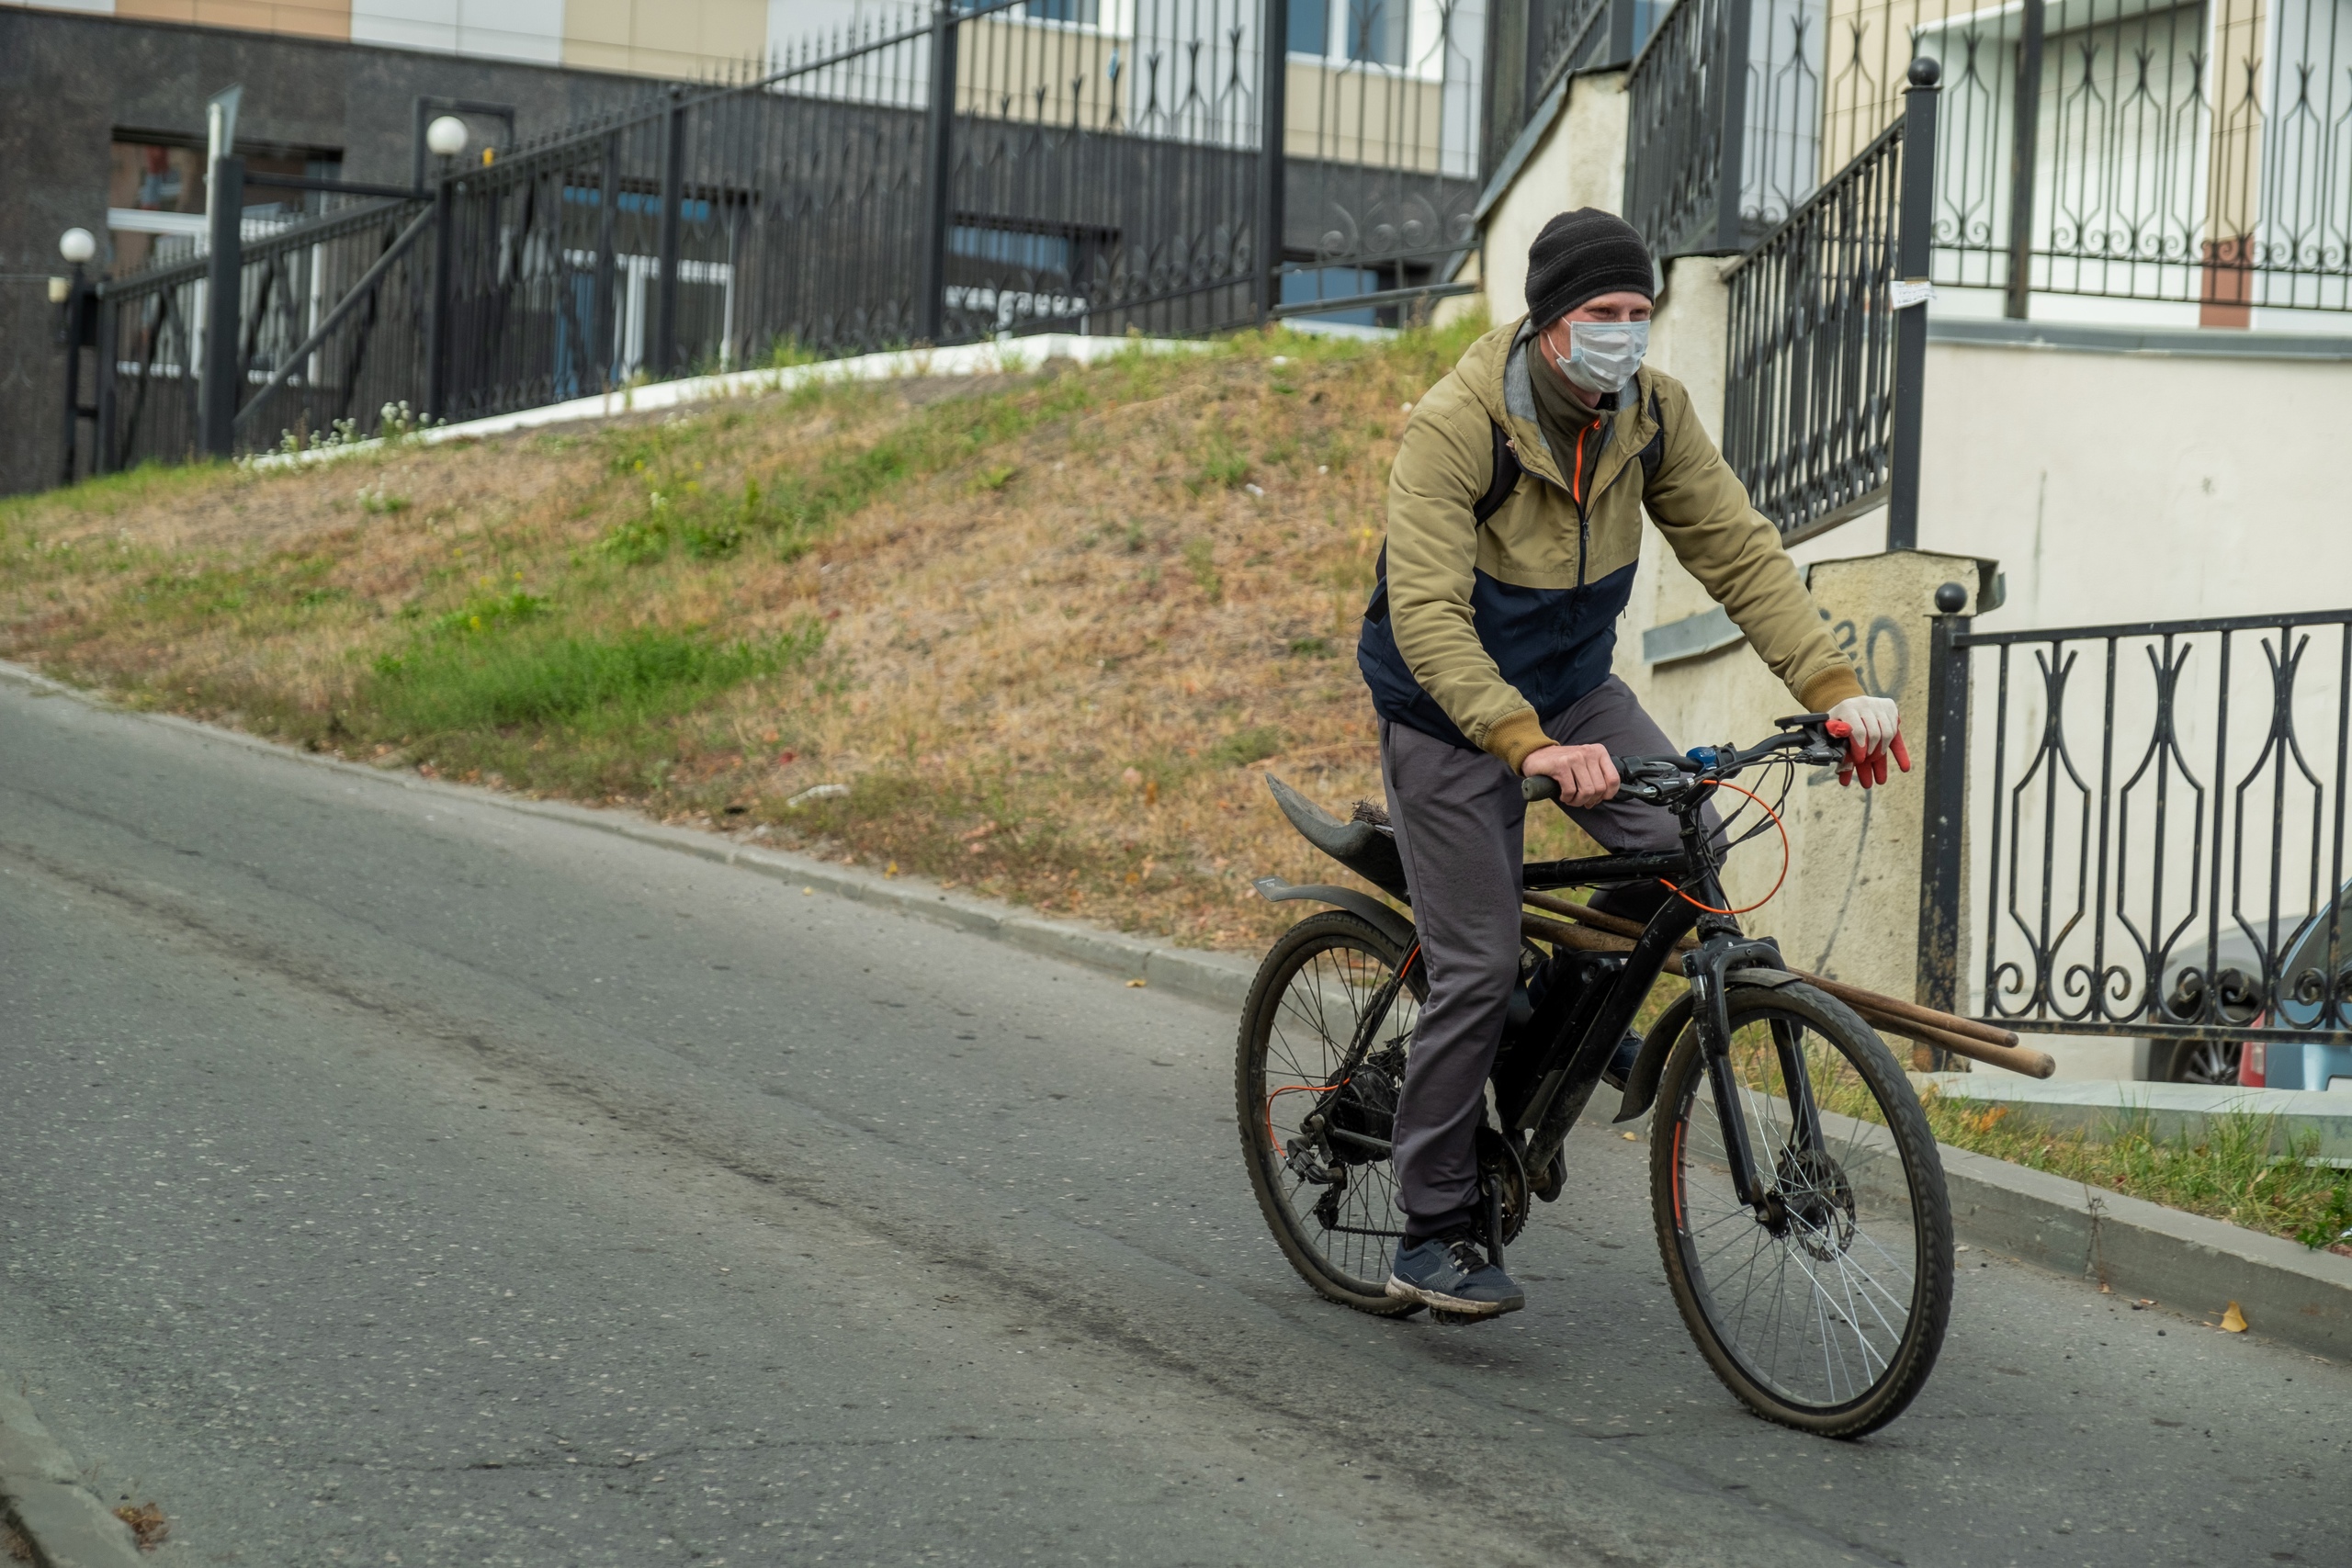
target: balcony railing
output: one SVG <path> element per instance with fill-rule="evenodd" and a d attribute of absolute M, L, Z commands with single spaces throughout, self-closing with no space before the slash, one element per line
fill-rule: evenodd
<path fill-rule="evenodd" d="M 2205 325 L 2249 326 L 2253 310 L 2352 310 L 2352 0 L 2029 0 L 1992 8 L 1960 0 L 1682 0 L 1634 68 L 1627 212 L 1663 255 L 1746 249 L 1878 137 L 1899 115 L 1905 69 L 1920 54 L 1942 62 L 1945 95 L 1937 165 L 1934 276 L 1939 284 L 2003 290 L 2009 314 L 2023 315 L 2032 293 L 2109 297 L 2195 306 Z"/>

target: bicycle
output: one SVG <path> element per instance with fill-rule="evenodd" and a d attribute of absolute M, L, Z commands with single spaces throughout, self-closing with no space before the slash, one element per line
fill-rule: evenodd
<path fill-rule="evenodd" d="M 1678 851 L 1526 863 L 1529 891 L 1664 880 L 1676 893 L 1630 941 L 1581 927 L 1544 926 L 1553 951 L 1522 939 L 1521 973 L 1477 1141 L 1485 1247 L 1498 1265 L 1526 1223 L 1532 1199 L 1556 1200 L 1566 1180 L 1562 1149 L 1656 980 L 1677 953 L 1689 987 L 1649 1029 L 1623 1088 L 1618 1123 L 1652 1109 L 1650 1194 L 1662 1261 L 1679 1313 L 1703 1356 L 1730 1391 L 1761 1416 L 1826 1437 L 1860 1438 L 1896 1417 L 1926 1382 L 1941 1346 L 1952 1297 L 1953 1231 L 1937 1146 L 1906 1077 L 1876 1032 L 1843 1003 L 1787 972 L 1775 943 L 1743 935 L 1718 876 L 1733 840 L 1704 831 L 1700 808 L 1724 788 L 1764 801 L 1729 780 L 1756 768 L 1839 765 L 1843 725 L 1805 714 L 1755 748 L 1699 748 L 1684 757 L 1616 758 L 1621 795 L 1666 807 L 1679 819 Z M 1366 894 L 1261 878 L 1261 896 L 1334 905 L 1290 928 L 1262 960 L 1243 1012 L 1237 1061 L 1237 1109 L 1253 1190 L 1285 1257 L 1308 1284 L 1331 1301 L 1376 1316 L 1406 1316 L 1422 1308 L 1384 1289 L 1402 1223 L 1388 1142 L 1427 976 L 1407 917 Z M 1373 807 L 1342 823 L 1270 776 L 1279 804 L 1308 841 L 1400 900 L 1409 900 L 1392 830 Z M 1529 801 L 1558 797 L 1552 779 L 1523 780 Z"/>

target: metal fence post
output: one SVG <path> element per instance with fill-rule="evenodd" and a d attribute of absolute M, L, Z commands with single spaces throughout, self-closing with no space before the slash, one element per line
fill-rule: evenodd
<path fill-rule="evenodd" d="M 1745 249 L 1741 235 L 1741 203 L 1744 183 L 1747 79 L 1751 34 L 1751 0 L 1720 0 L 1723 9 L 1724 51 L 1720 60 L 1721 103 L 1715 250 L 1723 254 L 1736 254 Z"/>
<path fill-rule="evenodd" d="M 619 134 L 611 132 L 604 138 L 595 269 L 592 290 L 593 321 L 588 334 L 600 390 L 610 387 L 615 376 L 615 254 L 616 208 L 619 197 Z"/>
<path fill-rule="evenodd" d="M 61 485 L 69 486 L 74 481 L 82 406 L 80 402 L 81 356 L 86 335 L 85 312 L 92 307 L 89 288 L 78 262 L 74 267 L 63 309 L 61 335 L 64 350 L 64 372 L 62 435 Z M 91 472 L 96 471 L 94 460 Z"/>
<path fill-rule="evenodd" d="M 1261 157 L 1258 226 L 1261 254 L 1257 319 L 1261 327 L 1267 323 L 1280 302 L 1285 215 L 1288 0 L 1261 0 Z"/>
<path fill-rule="evenodd" d="M 1962 584 L 1949 581 L 1937 589 L 1931 630 L 1924 750 L 1922 849 L 1915 995 L 1920 1004 L 1947 1011 L 1956 1010 L 1964 863 L 1964 834 L 1970 709 L 1970 651 L 1955 642 L 1971 626 L 1971 617 L 1962 614 L 1969 595 Z"/>
<path fill-rule="evenodd" d="M 936 344 L 944 334 L 945 260 L 952 225 L 953 134 L 957 81 L 957 17 L 955 0 L 937 0 L 933 15 L 930 95 L 927 112 L 921 293 L 916 312 L 917 338 Z"/>
<path fill-rule="evenodd" d="M 655 375 L 662 378 L 675 375 L 677 367 L 677 315 L 684 192 L 684 173 L 688 108 L 683 101 L 683 87 L 672 87 L 673 105 L 663 121 L 661 206 L 658 237 L 660 276 L 655 314 L 654 344 L 651 357 Z"/>
<path fill-rule="evenodd" d="M 115 455 L 119 339 L 118 312 L 114 301 L 104 293 L 102 287 L 93 290 L 92 304 L 97 314 L 94 397 L 96 414 L 93 429 L 92 475 L 111 473 L 116 468 Z"/>
<path fill-rule="evenodd" d="M 2009 271 L 2004 310 L 2008 319 L 2028 319 L 2030 285 L 2039 118 L 2041 87 L 2045 21 L 2045 0 L 2022 0 L 2022 34 L 2019 41 L 2016 79 L 2009 228 Z"/>
<path fill-rule="evenodd" d="M 454 185 L 445 173 L 435 187 L 434 253 L 426 346 L 425 407 L 414 412 L 421 417 L 447 418 L 448 353 L 454 290 L 454 243 L 452 231 L 454 214 Z"/>
<path fill-rule="evenodd" d="M 1902 142 L 1895 274 L 1898 281 L 1916 289 L 1917 297 L 1895 312 L 1894 375 L 1887 547 L 1890 551 L 1917 549 L 1918 542 L 1918 495 L 1927 315 L 1926 291 L 1931 262 L 1939 65 L 1933 58 L 1916 58 L 1909 66 Z"/>
<path fill-rule="evenodd" d="M 1601 57 L 1592 63 L 1603 67 L 1614 67 L 1629 63 L 1636 51 L 1635 30 L 1643 7 L 1639 0 L 1607 0 L 1608 13 L 1606 27 L 1607 43 Z"/>
<path fill-rule="evenodd" d="M 199 390 L 200 451 L 208 456 L 225 458 L 233 455 L 234 422 L 242 369 L 240 362 L 242 258 L 241 228 L 245 165 L 242 158 L 221 157 L 211 164 L 204 359 Z"/>

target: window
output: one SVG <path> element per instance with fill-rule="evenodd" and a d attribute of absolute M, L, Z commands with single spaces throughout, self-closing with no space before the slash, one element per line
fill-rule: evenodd
<path fill-rule="evenodd" d="M 1280 301 L 1286 306 L 1298 306 L 1374 292 L 1388 286 L 1377 269 L 1347 265 L 1327 265 L 1283 272 Z M 1317 321 L 1369 327 L 1383 324 L 1372 306 L 1357 310 L 1334 310 L 1312 312 L 1309 319 Z"/>
<path fill-rule="evenodd" d="M 204 230 L 208 196 L 204 142 L 196 137 L 119 131 L 111 143 L 108 190 L 108 225 L 113 253 L 111 270 L 118 276 L 155 260 L 194 254 Z M 240 146 L 246 168 L 243 214 L 249 221 L 322 210 L 322 195 L 269 184 L 273 173 L 338 178 L 342 166 L 340 153 L 309 150 Z"/>
<path fill-rule="evenodd" d="M 1408 0 L 1346 0 L 1348 9 L 1346 51 L 1349 60 L 1391 66 L 1402 66 L 1406 60 Z"/>
<path fill-rule="evenodd" d="M 954 255 L 1015 267 L 1030 273 L 1055 272 L 1066 278 L 1071 275 L 1074 248 L 1073 237 L 1066 233 L 1024 231 L 959 223 L 952 228 L 947 249 Z"/>
<path fill-rule="evenodd" d="M 1290 52 L 1321 57 L 1329 53 L 1329 0 L 1293 0 L 1288 15 L 1288 34 L 1287 48 Z"/>
<path fill-rule="evenodd" d="M 1027 0 L 1025 14 L 1029 18 L 1090 26 L 1097 25 L 1099 20 L 1099 0 Z"/>

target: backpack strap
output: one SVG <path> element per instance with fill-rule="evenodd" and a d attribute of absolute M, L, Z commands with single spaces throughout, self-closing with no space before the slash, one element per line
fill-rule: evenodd
<path fill-rule="evenodd" d="M 1645 491 L 1654 484 L 1663 459 L 1663 423 L 1661 404 L 1657 390 L 1653 389 L 1650 400 L 1650 411 L 1656 429 L 1652 436 L 1638 455 L 1644 476 Z"/>
<path fill-rule="evenodd" d="M 1474 525 L 1484 526 L 1514 491 L 1524 470 L 1502 427 L 1490 421 L 1492 446 L 1492 471 L 1487 490 L 1473 506 Z M 1385 542 L 1377 564 L 1376 588 L 1365 612 L 1366 619 L 1375 623 L 1385 620 L 1388 613 Z"/>
<path fill-rule="evenodd" d="M 1473 508 L 1474 521 L 1482 527 L 1513 493 L 1524 470 L 1508 436 L 1500 425 L 1490 421 L 1492 446 L 1491 477 L 1487 490 Z"/>

